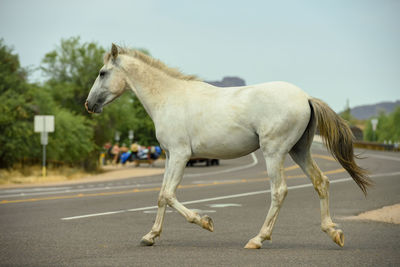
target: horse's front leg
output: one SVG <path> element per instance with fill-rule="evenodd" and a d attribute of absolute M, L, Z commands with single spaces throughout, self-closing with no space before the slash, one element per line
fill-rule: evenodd
<path fill-rule="evenodd" d="M 151 246 L 154 244 L 156 236 L 157 237 L 159 237 L 162 231 L 162 226 L 164 219 L 166 208 L 166 202 L 164 201 L 160 201 L 160 197 L 159 197 L 157 214 L 155 222 L 150 232 L 143 236 L 140 243 L 143 246 Z"/>
<path fill-rule="evenodd" d="M 183 158 L 181 153 L 176 153 L 175 155 L 171 155 L 171 159 L 169 167 L 171 174 L 170 179 L 168 179 L 163 192 L 163 198 L 167 201 L 168 205 L 178 211 L 181 215 L 185 217 L 188 222 L 197 224 L 203 228 L 213 232 L 213 221 L 209 216 L 205 215 L 202 217 L 197 213 L 187 208 L 181 203 L 177 200 L 176 195 L 176 190 L 180 183 L 183 177 L 183 172 L 188 160 L 190 159 L 190 154 Z"/>
<path fill-rule="evenodd" d="M 160 235 L 162 231 L 162 226 L 164 219 L 166 209 L 167 205 L 166 201 L 162 197 L 166 182 L 168 178 L 168 168 L 169 158 L 167 153 L 167 155 L 165 165 L 165 171 L 163 179 L 163 183 L 160 192 L 158 200 L 158 208 L 157 212 L 156 219 L 152 228 L 151 231 L 144 236 L 142 238 L 140 244 L 144 246 L 151 246 L 154 244 L 155 240 L 156 237 L 160 236 Z"/>
<path fill-rule="evenodd" d="M 176 195 L 176 190 L 182 179 L 184 169 L 189 158 L 190 158 L 190 154 L 180 153 L 171 153 L 170 158 L 166 167 L 166 172 L 165 170 L 163 185 L 160 192 L 158 203 L 158 209 L 156 221 L 151 231 L 141 239 L 141 245 L 153 245 L 156 237 L 160 235 L 166 207 L 167 204 L 177 210 L 181 215 L 185 217 L 188 222 L 194 223 L 210 231 L 213 231 L 213 223 L 211 218 L 206 215 L 201 217 L 196 213 L 188 209 L 177 200 Z"/>

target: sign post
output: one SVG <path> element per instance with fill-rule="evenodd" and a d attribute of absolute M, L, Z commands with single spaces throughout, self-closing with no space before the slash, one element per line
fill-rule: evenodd
<path fill-rule="evenodd" d="M 128 137 L 130 141 L 130 145 L 131 145 L 134 138 L 134 131 L 133 130 L 129 130 L 129 134 Z"/>
<path fill-rule="evenodd" d="M 120 136 L 120 132 L 116 131 L 115 134 L 114 138 L 117 144 L 118 142 L 119 144 Z"/>
<path fill-rule="evenodd" d="M 373 141 L 375 141 L 376 137 L 375 139 L 375 134 L 377 127 L 378 123 L 378 119 L 376 118 L 372 119 L 371 120 L 372 127 L 373 133 Z"/>
<path fill-rule="evenodd" d="M 43 150 L 42 171 L 42 176 L 45 177 L 46 175 L 46 146 L 48 143 L 48 133 L 50 132 L 54 132 L 54 115 L 40 116 L 39 115 L 34 117 L 34 132 L 40 132 L 41 134 L 41 143 L 43 146 Z"/>

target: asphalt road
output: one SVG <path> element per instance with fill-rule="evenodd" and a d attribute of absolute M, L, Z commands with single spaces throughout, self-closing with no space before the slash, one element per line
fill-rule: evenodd
<path fill-rule="evenodd" d="M 391 266 L 400 265 L 400 226 L 381 222 L 347 220 L 345 217 L 400 202 L 400 155 L 395 153 L 365 151 L 367 158 L 358 162 L 370 170 L 375 184 L 366 198 L 341 167 L 319 146 L 313 148 L 313 154 L 321 169 L 329 175 L 331 182 L 331 213 L 335 222 L 339 224 L 345 235 L 345 246 L 341 249 L 324 233 L 320 230 L 319 199 L 308 180 L 288 157 L 285 164 L 289 192 L 280 213 L 270 242 L 266 241 L 261 250 L 247 250 L 243 248 L 247 241 L 258 233 L 267 213 L 270 201 L 269 186 L 265 164 L 259 152 L 239 159 L 224 161 L 217 167 L 198 166 L 187 168 L 182 186 L 178 191 L 178 199 L 189 207 L 213 218 L 215 231 L 211 233 L 193 224 L 187 223 L 184 218 L 171 209 L 167 211 L 162 235 L 153 247 L 140 247 L 140 238 L 149 231 L 155 218 L 155 207 L 162 177 L 160 175 L 105 182 L 46 187 L 35 187 L 0 190 L 0 265 L 39 266 L 194 266 L 202 265 L 223 266 L 288 266 L 293 265 L 328 266 Z"/>

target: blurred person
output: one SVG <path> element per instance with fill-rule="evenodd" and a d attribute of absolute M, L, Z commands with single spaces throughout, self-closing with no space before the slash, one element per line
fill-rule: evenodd
<path fill-rule="evenodd" d="M 149 149 L 145 147 L 139 146 L 138 155 L 138 159 L 143 160 L 149 159 L 148 158 Z"/>
<path fill-rule="evenodd" d="M 129 149 L 126 145 L 124 142 L 120 148 L 120 153 L 122 153 L 120 154 L 125 153 L 129 151 Z"/>
<path fill-rule="evenodd" d="M 139 146 L 136 142 L 132 144 L 131 145 L 130 147 L 131 155 L 129 159 L 130 163 L 131 162 L 137 159 L 138 157 Z"/>
<path fill-rule="evenodd" d="M 112 144 L 109 142 L 108 142 L 104 144 L 103 149 L 104 156 L 103 161 L 103 165 L 106 165 L 108 161 L 112 161 L 111 151 L 112 147 Z"/>
<path fill-rule="evenodd" d="M 127 147 L 125 143 L 124 142 L 120 148 L 119 155 L 119 162 L 117 163 L 121 163 L 123 166 L 127 160 L 130 156 L 129 148 Z"/>
<path fill-rule="evenodd" d="M 161 148 L 158 146 L 152 146 L 150 150 L 150 158 L 154 160 L 156 160 L 160 157 L 161 153 Z"/>
<path fill-rule="evenodd" d="M 120 151 L 119 144 L 117 143 L 115 143 L 111 150 L 112 161 L 112 165 L 113 163 L 114 165 L 119 163 L 119 157 Z"/>

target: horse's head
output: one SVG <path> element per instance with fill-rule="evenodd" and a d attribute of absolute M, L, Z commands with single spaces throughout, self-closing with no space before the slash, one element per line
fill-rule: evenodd
<path fill-rule="evenodd" d="M 101 113 L 104 106 L 112 101 L 122 94 L 125 90 L 127 86 L 125 78 L 125 74 L 119 66 L 121 62 L 120 61 L 120 57 L 118 57 L 118 49 L 116 45 L 112 44 L 111 53 L 107 53 L 104 58 L 104 66 L 100 69 L 99 74 L 94 83 L 90 91 L 87 99 L 85 103 L 85 107 L 89 113 Z"/>

